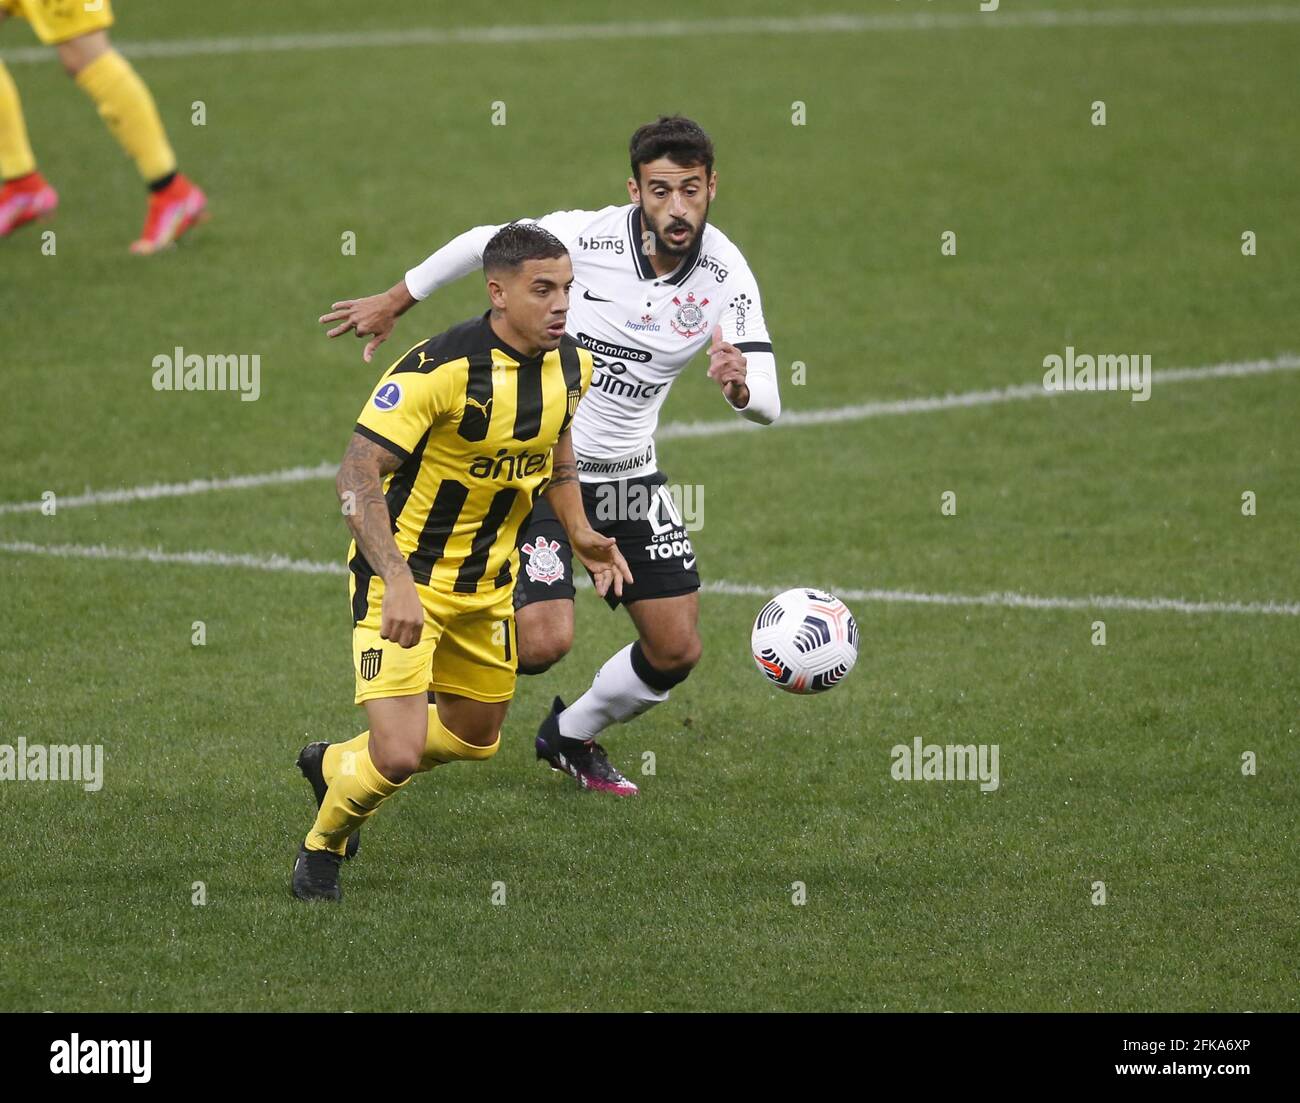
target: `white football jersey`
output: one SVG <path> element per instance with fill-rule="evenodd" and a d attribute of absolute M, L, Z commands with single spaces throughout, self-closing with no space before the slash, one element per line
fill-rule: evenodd
<path fill-rule="evenodd" d="M 643 252 L 639 206 L 631 204 L 594 211 L 558 211 L 535 220 L 563 242 L 570 252 L 575 277 L 566 332 L 594 355 L 594 375 L 572 421 L 572 438 L 582 482 L 628 478 L 657 471 L 653 439 L 660 409 L 671 385 L 692 358 L 710 345 L 714 326 L 745 355 L 749 405 L 738 412 L 750 420 L 769 424 L 780 409 L 772 347 L 763 317 L 758 286 L 740 250 L 718 229 L 709 223 L 674 271 L 658 277 Z M 467 238 L 479 253 L 497 227 L 480 227 L 447 246 L 448 258 L 439 253 L 406 275 L 409 291 L 419 300 L 465 267 L 464 248 L 457 254 L 451 247 Z"/>

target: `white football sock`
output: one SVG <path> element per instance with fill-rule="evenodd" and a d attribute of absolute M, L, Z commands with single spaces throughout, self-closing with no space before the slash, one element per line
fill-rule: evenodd
<path fill-rule="evenodd" d="M 626 722 L 669 697 L 668 691 L 655 689 L 645 683 L 634 671 L 631 656 L 634 644 L 629 644 L 609 659 L 597 673 L 590 688 L 559 715 L 560 735 L 571 739 L 590 740 L 612 724 Z"/>

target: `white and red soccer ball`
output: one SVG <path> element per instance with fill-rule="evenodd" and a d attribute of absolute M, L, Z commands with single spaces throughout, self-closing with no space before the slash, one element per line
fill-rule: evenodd
<path fill-rule="evenodd" d="M 808 694 L 823 692 L 838 684 L 854 666 L 858 652 L 858 630 L 854 618 L 842 601 L 827 592 L 809 588 L 795 588 L 777 595 L 762 608 L 755 621 L 751 637 L 752 654 L 758 667 L 772 683 L 791 693 Z"/>

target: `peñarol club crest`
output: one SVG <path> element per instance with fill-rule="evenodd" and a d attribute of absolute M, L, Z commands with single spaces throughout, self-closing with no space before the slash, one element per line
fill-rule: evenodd
<path fill-rule="evenodd" d="M 677 308 L 675 314 L 670 320 L 670 327 L 682 337 L 693 337 L 705 331 L 706 323 L 703 307 L 707 305 L 709 301 L 706 297 L 697 303 L 693 291 L 683 300 L 675 296 L 672 301 Z"/>
<path fill-rule="evenodd" d="M 371 648 L 362 651 L 360 657 L 360 674 L 363 680 L 372 680 L 380 671 L 382 660 L 382 650 L 378 648 Z"/>

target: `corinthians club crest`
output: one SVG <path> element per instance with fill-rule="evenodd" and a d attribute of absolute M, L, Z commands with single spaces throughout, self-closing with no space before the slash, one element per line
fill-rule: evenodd
<path fill-rule="evenodd" d="M 525 563 L 525 569 L 529 578 L 533 581 L 550 585 L 564 578 L 564 565 L 557 553 L 560 546 L 559 541 L 549 541 L 542 535 L 534 544 L 524 543 L 521 549 L 528 557 Z"/>
<path fill-rule="evenodd" d="M 682 337 L 691 338 L 705 331 L 706 323 L 703 307 L 707 305 L 709 301 L 706 297 L 697 303 L 693 291 L 683 300 L 675 296 L 672 301 L 677 309 L 670 321 L 671 328 Z"/>

